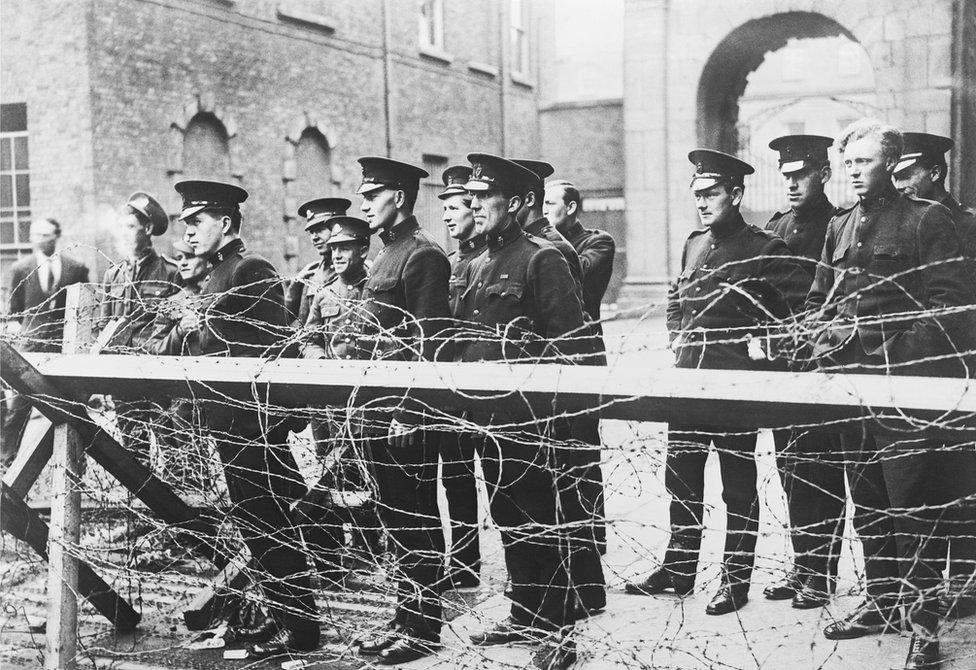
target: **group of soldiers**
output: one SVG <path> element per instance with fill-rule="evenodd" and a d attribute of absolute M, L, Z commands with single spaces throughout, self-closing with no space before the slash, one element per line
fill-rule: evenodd
<path fill-rule="evenodd" d="M 198 180 L 177 183 L 185 229 L 170 261 L 152 249 L 152 238 L 166 230 L 169 218 L 152 196 L 136 192 L 122 209 L 117 236 L 128 258 L 105 273 L 99 346 L 158 354 L 606 365 L 600 307 L 612 273 L 615 245 L 609 234 L 582 226 L 580 191 L 547 163 L 476 153 L 443 172 L 443 222 L 459 249 L 448 256 L 413 216 L 424 169 L 388 158 L 362 157 L 361 217 L 351 216 L 348 198 L 319 198 L 303 204 L 298 211 L 320 259 L 287 283 L 267 260 L 245 249 L 241 205 L 249 194 L 237 185 Z M 794 134 L 773 141 L 791 208 L 761 227 L 746 223 L 740 211 L 751 166 L 734 156 L 705 148 L 691 151 L 691 191 L 702 225 L 685 243 L 681 270 L 668 295 L 667 323 L 677 367 L 743 370 L 829 370 L 848 373 L 972 376 L 971 307 L 976 301 L 976 217 L 945 192 L 947 139 L 862 120 L 845 129 L 837 144 L 858 202 L 838 210 L 826 198 L 831 138 Z M 396 563 L 397 605 L 390 623 L 355 640 L 359 653 L 385 664 L 401 664 L 434 653 L 440 642 L 443 590 L 478 586 L 481 566 L 475 461 L 480 461 L 492 519 L 501 532 L 512 609 L 507 618 L 470 638 L 474 645 L 537 643 L 536 666 L 563 669 L 576 661 L 573 624 L 607 607 L 601 558 L 607 543 L 597 418 L 517 415 L 510 408 L 472 409 L 452 419 L 408 396 L 392 407 L 350 407 L 339 422 L 313 418 L 310 431 L 322 454 L 352 445 L 320 487 L 351 478 L 375 491 L 377 513 Z M 964 440 L 897 435 L 867 422 L 854 428 L 800 428 L 775 432 L 778 467 L 787 496 L 795 562 L 786 579 L 765 589 L 765 596 L 804 609 L 824 606 L 834 593 L 848 481 L 866 564 L 867 598 L 853 613 L 825 628 L 828 639 L 843 639 L 913 627 L 906 668 L 937 668 L 940 617 L 974 613 L 976 454 Z M 315 649 L 320 641 L 306 546 L 321 582 L 342 584 L 343 517 L 306 489 L 287 440 L 307 422 L 280 408 L 207 401 L 175 410 L 189 424 L 197 411 L 222 461 L 233 515 L 262 579 L 269 617 L 237 623 L 235 635 L 257 658 Z M 661 567 L 625 590 L 642 595 L 693 593 L 702 534 L 705 461 L 711 444 L 718 452 L 728 518 L 721 584 L 705 611 L 716 616 L 736 611 L 747 603 L 759 523 L 754 432 L 731 429 L 714 425 L 670 424 L 665 480 L 669 492 L 671 536 Z M 135 402 L 118 411 L 123 436 L 152 425 L 152 406 Z M 451 522 L 449 552 L 445 546 L 436 496 L 438 480 L 445 486 Z M 372 261 L 366 259 L 374 235 L 383 245 Z M 949 585 L 941 577 L 949 555 Z"/>

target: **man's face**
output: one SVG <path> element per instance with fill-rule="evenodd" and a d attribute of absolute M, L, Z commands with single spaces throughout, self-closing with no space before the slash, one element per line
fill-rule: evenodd
<path fill-rule="evenodd" d="M 30 243 L 35 251 L 45 256 L 50 256 L 55 252 L 57 243 L 59 236 L 58 228 L 50 222 L 44 219 L 31 221 L 29 232 Z"/>
<path fill-rule="evenodd" d="M 332 256 L 332 265 L 335 272 L 339 275 L 345 277 L 350 277 L 360 273 L 364 266 L 366 256 L 369 246 L 357 241 L 347 241 L 330 245 Z"/>
<path fill-rule="evenodd" d="M 881 141 L 877 136 L 869 135 L 862 138 L 849 142 L 844 151 L 844 161 L 846 170 L 854 191 L 860 197 L 870 197 L 880 194 L 890 185 L 893 162 L 884 158 Z"/>
<path fill-rule="evenodd" d="M 204 210 L 184 220 L 185 228 L 183 239 L 192 247 L 197 256 L 206 256 L 215 252 L 220 248 L 225 228 L 230 226 L 230 217 L 226 215 L 217 216 L 211 212 Z"/>
<path fill-rule="evenodd" d="M 558 185 L 546 187 L 545 198 L 543 204 L 543 214 L 552 225 L 559 228 L 569 222 L 576 209 L 576 203 L 572 202 L 567 204 L 564 199 L 565 188 Z"/>
<path fill-rule="evenodd" d="M 926 199 L 934 199 L 935 183 L 933 176 L 933 169 L 917 163 L 893 174 L 892 178 L 895 188 L 906 195 Z"/>
<path fill-rule="evenodd" d="M 507 198 L 497 187 L 486 191 L 473 192 L 472 196 L 471 205 L 476 231 L 479 234 L 491 235 L 501 231 L 519 209 L 521 205 L 521 198 Z"/>
<path fill-rule="evenodd" d="M 331 236 L 331 230 L 323 221 L 322 223 L 308 230 L 309 239 L 314 247 L 321 257 L 325 258 L 329 252 L 328 241 Z"/>
<path fill-rule="evenodd" d="M 176 262 L 179 273 L 182 279 L 187 282 L 193 282 L 198 281 L 204 277 L 209 269 L 210 265 L 206 259 L 198 256 L 181 252 L 177 252 L 174 258 Z"/>
<path fill-rule="evenodd" d="M 816 169 L 809 166 L 783 175 L 787 191 L 787 196 L 792 209 L 801 209 L 815 203 L 820 200 L 824 192 L 824 185 L 829 178 L 829 168 Z"/>
<path fill-rule="evenodd" d="M 370 230 L 374 231 L 389 227 L 395 222 L 397 214 L 397 194 L 403 192 L 390 188 L 383 188 L 363 194 L 363 202 L 361 206 L 361 210 L 370 226 Z"/>
<path fill-rule="evenodd" d="M 117 253 L 124 257 L 131 258 L 137 258 L 147 249 L 151 246 L 151 237 L 148 224 L 144 224 L 133 214 L 129 212 L 123 212 L 118 216 L 113 233 Z"/>
<path fill-rule="evenodd" d="M 448 197 L 443 200 L 443 220 L 448 230 L 450 237 L 462 241 L 468 240 L 475 235 L 475 226 L 473 213 L 469 205 L 470 197 L 465 192 Z"/>
<path fill-rule="evenodd" d="M 737 211 L 737 206 L 741 200 L 742 190 L 738 187 L 728 188 L 723 184 L 717 184 L 708 188 L 694 191 L 694 197 L 700 221 L 704 226 L 709 227 L 722 224 L 732 219 Z"/>

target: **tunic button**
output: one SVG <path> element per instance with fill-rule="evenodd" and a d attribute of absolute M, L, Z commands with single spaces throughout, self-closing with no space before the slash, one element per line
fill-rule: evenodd
<path fill-rule="evenodd" d="M 794 234 L 798 233 L 798 229 L 794 228 L 793 231 Z"/>
<path fill-rule="evenodd" d="M 711 249 L 715 250 L 716 246 L 715 244 L 711 244 Z"/>
<path fill-rule="evenodd" d="M 858 241 L 856 246 L 859 248 L 863 247 L 863 242 Z"/>
<path fill-rule="evenodd" d="M 702 290 L 701 286 L 697 286 L 695 290 L 697 291 L 695 292 L 700 292 Z"/>
<path fill-rule="evenodd" d="M 347 317 L 346 322 L 347 324 L 351 324 L 351 319 L 348 319 Z"/>
<path fill-rule="evenodd" d="M 862 216 L 860 219 L 861 222 L 866 222 L 866 216 Z"/>
<path fill-rule="evenodd" d="M 479 281 L 478 284 L 478 286 L 479 288 L 483 286 L 483 282 Z"/>
<path fill-rule="evenodd" d="M 351 359 L 351 356 L 352 355 L 348 354 L 344 357 L 347 359 Z"/>
<path fill-rule="evenodd" d="M 473 312 L 473 314 L 477 316 L 478 315 L 480 314 L 480 310 L 476 309 Z"/>
<path fill-rule="evenodd" d="M 692 309 L 691 312 L 694 316 L 695 315 L 698 313 L 698 310 L 696 309 Z"/>

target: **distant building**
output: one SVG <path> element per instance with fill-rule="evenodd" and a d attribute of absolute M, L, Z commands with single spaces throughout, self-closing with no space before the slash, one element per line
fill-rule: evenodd
<path fill-rule="evenodd" d="M 189 177 L 211 177 L 239 183 L 251 193 L 245 207 L 244 235 L 250 248 L 265 255 L 287 273 L 314 257 L 295 212 L 302 199 L 325 195 L 352 195 L 359 184 L 358 155 L 386 155 L 426 166 L 432 176 L 423 187 L 417 210 L 422 223 L 447 243 L 438 199 L 441 169 L 463 160 L 471 149 L 536 157 L 540 150 L 537 107 L 537 55 L 532 4 L 519 0 L 300 0 L 6 0 L 0 7 L 4 35 L 0 49 L 0 144 L 0 251 L 5 289 L 11 259 L 27 251 L 27 227 L 31 216 L 54 216 L 64 224 L 64 242 L 98 274 L 116 257 L 106 228 L 112 213 L 134 189 L 154 193 L 174 216 L 180 204 L 172 184 Z M 180 235 L 181 225 L 173 225 L 166 241 Z"/>

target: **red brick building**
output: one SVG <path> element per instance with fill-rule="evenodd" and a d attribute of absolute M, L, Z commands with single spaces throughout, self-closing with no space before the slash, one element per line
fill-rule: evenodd
<path fill-rule="evenodd" d="M 4 36 L 0 50 L 0 87 L 3 109 L 0 221 L 0 250 L 6 271 L 12 258 L 25 251 L 29 218 L 52 215 L 64 224 L 64 245 L 99 274 L 116 256 L 109 231 L 113 211 L 137 188 L 157 194 L 171 214 L 180 206 L 172 185 L 183 178 L 206 176 L 237 182 L 249 191 L 243 230 L 249 245 L 289 272 L 313 257 L 294 210 L 304 198 L 325 195 L 352 195 L 359 182 L 358 155 L 386 155 L 423 165 L 433 174 L 418 203 L 421 220 L 445 240 L 436 195 L 441 170 L 476 149 L 531 157 L 539 154 L 535 48 L 530 3 L 517 0 L 280 0 L 6 0 L 0 7 Z M 175 223 L 162 246 L 181 232 Z"/>

